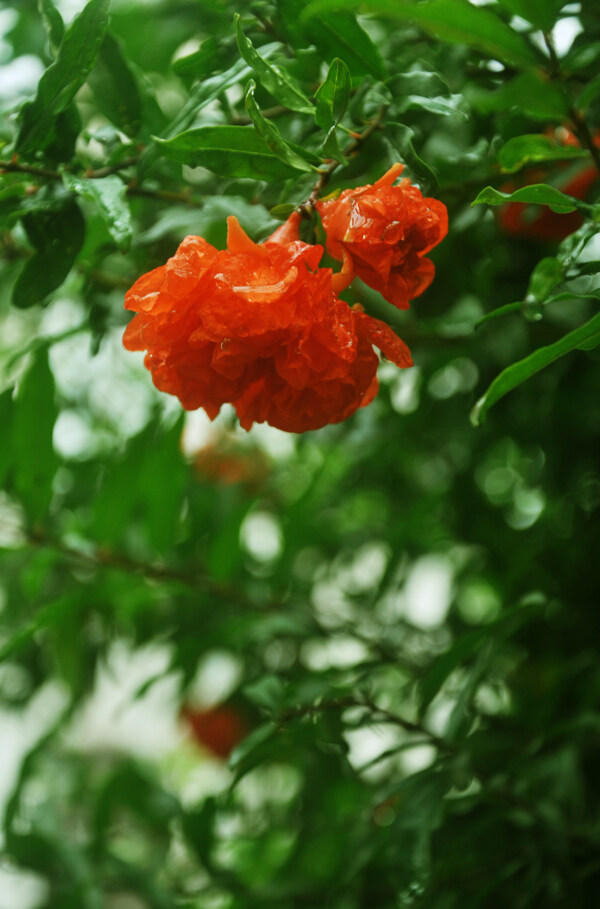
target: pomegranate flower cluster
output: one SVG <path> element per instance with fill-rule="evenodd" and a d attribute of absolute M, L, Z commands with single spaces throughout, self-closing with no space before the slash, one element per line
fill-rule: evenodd
<path fill-rule="evenodd" d="M 266 422 L 282 430 L 299 433 L 342 421 L 373 399 L 378 389 L 377 373 L 378 359 L 374 346 L 401 368 L 413 365 L 408 348 L 386 324 L 349 305 L 338 296 L 368 259 L 368 254 L 357 248 L 342 256 L 344 265 L 340 274 L 319 266 L 324 248 L 299 240 L 300 213 L 296 212 L 264 242 L 256 245 L 244 232 L 235 217 L 228 218 L 227 248 L 220 251 L 200 237 L 187 236 L 169 262 L 140 277 L 126 294 L 125 306 L 137 313 L 127 327 L 123 339 L 126 349 L 146 351 L 145 362 L 158 389 L 176 395 L 185 409 L 203 408 L 212 420 L 225 402 L 233 405 L 243 428 L 249 429 L 254 422 Z M 403 258 L 413 268 L 413 253 L 404 251 L 410 232 L 404 221 L 402 231 L 395 231 L 396 242 L 381 241 L 393 250 L 387 277 Z M 424 217 L 414 229 L 418 248 L 416 258 L 434 244 L 432 228 L 428 236 Z M 406 277 L 405 285 L 414 296 L 430 282 Z M 381 182 L 369 188 L 378 196 Z M 335 201 L 344 206 L 348 195 Z M 352 244 L 336 237 L 333 243 Z M 336 225 L 343 220 L 333 213 Z M 393 252 L 404 243 L 402 253 Z M 378 221 L 372 231 L 381 230 Z M 391 212 L 384 224 L 390 225 Z"/>

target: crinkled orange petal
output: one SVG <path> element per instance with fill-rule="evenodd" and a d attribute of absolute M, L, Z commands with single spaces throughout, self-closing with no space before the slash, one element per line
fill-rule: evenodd
<path fill-rule="evenodd" d="M 407 346 L 386 323 L 357 310 L 355 313 L 355 317 L 359 331 L 368 341 L 379 349 L 387 358 L 401 368 L 406 368 L 413 365 L 411 354 Z"/>

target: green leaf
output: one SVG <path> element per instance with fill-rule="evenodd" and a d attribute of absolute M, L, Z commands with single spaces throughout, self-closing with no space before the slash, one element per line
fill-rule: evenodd
<path fill-rule="evenodd" d="M 275 124 L 265 118 L 257 105 L 254 97 L 255 83 L 251 80 L 248 84 L 245 95 L 245 106 L 258 134 L 274 155 L 291 168 L 300 171 L 311 172 L 315 170 L 314 166 L 308 163 L 303 156 L 284 140 Z"/>
<path fill-rule="evenodd" d="M 104 36 L 95 64 L 87 80 L 92 90 L 99 109 L 109 121 L 128 136 L 133 137 L 139 132 L 142 120 L 142 100 L 137 80 L 133 71 L 127 60 L 120 43 L 114 36 L 107 32 Z"/>
<path fill-rule="evenodd" d="M 419 4 L 405 0 L 313 0 L 301 16 L 311 17 L 326 10 L 351 8 L 363 10 L 405 21 L 413 22 L 437 37 L 452 43 L 466 44 L 492 57 L 520 67 L 530 68 L 536 61 L 537 57 L 533 49 L 521 35 L 507 25 L 491 11 L 482 7 L 474 6 L 466 0 L 428 0 Z"/>
<path fill-rule="evenodd" d="M 133 231 L 129 207 L 126 197 L 126 187 L 122 180 L 116 175 L 111 175 L 101 178 L 91 179 L 77 176 L 63 172 L 63 182 L 66 188 L 89 200 L 93 201 L 98 207 L 111 235 L 119 249 L 124 252 L 128 250 L 132 237 Z"/>
<path fill-rule="evenodd" d="M 72 22 L 65 34 L 56 60 L 43 74 L 38 85 L 36 97 L 22 106 L 19 117 L 19 131 L 14 150 L 20 155 L 29 156 L 46 147 L 51 137 L 53 123 L 59 114 L 65 111 L 86 79 L 93 66 L 107 25 L 110 0 L 90 0 L 83 10 Z"/>
<path fill-rule="evenodd" d="M 471 105 L 482 113 L 502 112 L 511 110 L 544 121 L 563 123 L 568 117 L 569 107 L 562 86 L 556 81 L 551 81 L 542 72 L 530 71 L 519 75 L 492 91 L 483 90 L 467 86 L 465 93 Z"/>
<path fill-rule="evenodd" d="M 564 267 L 558 258 L 551 257 L 546 257 L 537 264 L 531 276 L 527 296 L 535 299 L 541 302 L 546 300 L 552 289 L 562 282 L 564 275 Z"/>
<path fill-rule="evenodd" d="M 14 407 L 14 420 L 12 438 L 13 477 L 15 489 L 23 504 L 28 517 L 32 523 L 41 520 L 45 517 L 51 497 L 53 479 L 57 464 L 52 442 L 53 427 L 57 416 L 54 379 L 49 366 L 47 349 L 38 350 L 30 368 L 19 386 Z"/>
<path fill-rule="evenodd" d="M 268 722 L 258 727 L 237 746 L 232 752 L 229 759 L 229 765 L 232 770 L 239 773 L 250 756 L 262 745 L 273 737 L 278 732 L 278 725 L 274 722 Z"/>
<path fill-rule="evenodd" d="M 530 204 L 547 205 L 556 213 L 566 213 L 578 210 L 589 211 L 590 206 L 576 199 L 561 192 L 557 189 L 547 184 L 532 184 L 521 188 L 511 193 L 505 193 L 497 190 L 490 186 L 484 188 L 471 204 L 472 206 L 480 204 L 499 205 L 508 202 L 517 202 Z"/>
<path fill-rule="evenodd" d="M 564 0 L 499 0 L 500 4 L 512 13 L 526 20 L 539 29 L 543 31 L 550 31 L 556 20 L 559 11 L 564 4 Z"/>
<path fill-rule="evenodd" d="M 64 36 L 64 25 L 62 17 L 60 13 L 56 8 L 52 0 L 38 0 L 38 8 L 48 34 L 50 48 L 53 55 L 55 56 Z"/>
<path fill-rule="evenodd" d="M 471 420 L 474 426 L 482 424 L 489 409 L 502 397 L 542 369 L 566 354 L 577 348 L 590 349 L 600 343 L 600 312 L 582 326 L 570 332 L 553 344 L 540 348 L 527 357 L 511 365 L 496 377 L 482 397 L 477 402 L 471 413 Z"/>
<path fill-rule="evenodd" d="M 270 151 L 253 127 L 245 126 L 223 126 L 200 127 L 188 130 L 168 140 L 153 137 L 165 156 L 192 167 L 201 166 L 213 171 L 223 177 L 244 177 L 269 181 L 277 181 L 291 177 L 296 173 L 296 169 L 283 162 Z"/>
<path fill-rule="evenodd" d="M 587 83 L 577 98 L 577 108 L 584 113 L 590 105 L 600 94 L 600 74 Z"/>
<path fill-rule="evenodd" d="M 346 110 L 351 90 L 351 76 L 348 68 L 342 60 L 335 58 L 330 65 L 325 81 L 320 85 L 315 95 L 316 106 L 315 121 L 322 129 L 329 130 L 340 122 Z"/>
<path fill-rule="evenodd" d="M 187 102 L 172 120 L 162 137 L 153 136 L 154 141 L 158 144 L 162 141 L 178 138 L 185 132 L 191 132 L 188 128 L 197 118 L 199 112 L 207 105 L 219 98 L 221 94 L 229 88 L 245 79 L 252 71 L 244 60 L 237 60 L 235 64 L 227 70 L 212 77 L 201 81 L 194 87 Z M 140 175 L 147 171 L 159 153 L 158 147 L 154 145 L 146 149 L 142 155 L 138 164 L 138 171 Z M 281 46 L 278 42 L 261 47 L 262 57 L 265 59 Z M 256 176 L 256 174 L 244 174 L 244 176 Z"/>
<path fill-rule="evenodd" d="M 275 219 L 279 221 L 286 221 L 296 208 L 296 206 L 291 203 L 281 203 L 270 209 L 269 214 Z"/>
<path fill-rule="evenodd" d="M 332 126 L 328 133 L 322 146 L 322 150 L 325 157 L 333 159 L 343 164 L 347 163 L 347 160 L 341 147 L 338 140 L 336 127 Z"/>
<path fill-rule="evenodd" d="M 531 162 L 565 160 L 576 158 L 590 158 L 590 152 L 577 146 L 558 145 L 553 139 L 548 136 L 535 134 L 518 136 L 511 139 L 503 145 L 498 154 L 498 162 L 504 172 L 513 173 Z"/>
<path fill-rule="evenodd" d="M 33 211 L 23 216 L 22 222 L 30 241 L 36 250 L 25 263 L 14 285 L 12 295 L 12 303 L 19 308 L 28 308 L 36 304 L 42 303 L 49 294 L 61 285 L 69 273 L 83 243 L 85 232 L 85 223 L 79 207 L 73 199 L 69 198 L 60 208 L 52 210 L 41 210 Z"/>
<path fill-rule="evenodd" d="M 402 98 L 395 104 L 394 109 L 395 113 L 403 113 L 409 110 L 421 110 L 440 115 L 451 115 L 458 116 L 464 120 L 468 119 L 468 114 L 461 109 L 460 105 L 464 103 L 462 95 L 456 94 L 448 98 L 440 97 L 429 97 L 417 95 L 408 95 Z"/>
<path fill-rule="evenodd" d="M 11 387 L 0 395 L 0 424 L 4 439 L 11 438 L 14 405 L 13 404 L 13 391 Z M 11 464 L 11 454 L 9 445 L 5 443 L 0 446 L 0 487 L 2 487 Z"/>
<path fill-rule="evenodd" d="M 334 11 L 331 4 L 323 4 L 323 8 L 309 17 L 298 16 L 307 0 L 279 0 L 279 8 L 291 32 L 299 32 L 304 40 L 315 45 L 325 60 L 330 61 L 337 57 L 345 61 L 353 77 L 359 78 L 368 74 L 382 80 L 387 76 L 386 66 L 379 50 L 368 34 L 357 21 L 354 14 L 342 11 Z"/>
<path fill-rule="evenodd" d="M 282 706 L 285 696 L 284 686 L 279 678 L 273 675 L 265 675 L 256 681 L 244 687 L 243 692 L 248 698 L 251 701 L 257 705 L 271 711 L 276 711 Z"/>
<path fill-rule="evenodd" d="M 177 75 L 183 78 L 200 78 L 209 74 L 217 68 L 221 60 L 222 42 L 213 36 L 211 36 L 202 42 L 198 50 L 192 53 L 179 58 L 173 62 L 171 68 Z"/>
<path fill-rule="evenodd" d="M 412 129 L 404 124 L 393 122 L 385 122 L 385 136 L 398 152 L 401 161 L 411 168 L 416 178 L 431 186 L 437 186 L 438 181 L 435 173 L 432 169 L 418 154 L 413 146 L 414 133 Z"/>
<path fill-rule="evenodd" d="M 464 633 L 443 653 L 432 663 L 423 676 L 419 684 L 419 710 L 421 715 L 433 700 L 450 674 L 459 666 L 476 655 L 479 651 L 483 642 L 489 638 L 497 642 L 502 641 L 509 637 L 526 622 L 538 615 L 545 604 L 541 599 L 535 598 L 507 611 L 494 621 L 472 631 Z"/>
<path fill-rule="evenodd" d="M 301 113 L 314 113 L 314 107 L 297 82 L 279 66 L 271 63 L 256 50 L 250 40 L 244 33 L 241 27 L 239 14 L 236 13 L 234 17 L 238 47 L 241 55 L 262 85 L 280 104 L 289 109 Z"/>

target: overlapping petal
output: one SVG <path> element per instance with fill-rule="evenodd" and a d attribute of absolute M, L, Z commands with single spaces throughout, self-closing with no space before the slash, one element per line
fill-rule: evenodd
<path fill-rule="evenodd" d="M 159 390 L 176 395 L 187 410 L 201 407 L 214 419 L 224 403 L 232 403 L 245 430 L 255 422 L 265 422 L 289 432 L 303 432 L 346 419 L 360 407 L 370 402 L 377 390 L 377 346 L 402 367 L 411 363 L 407 349 L 392 330 L 341 300 L 334 289 L 341 283 L 328 268 L 318 268 L 324 249 L 301 242 L 298 231 L 300 215 L 296 213 L 265 242 L 257 245 L 248 238 L 235 218 L 228 219 L 228 249 L 219 251 L 199 237 L 187 237 L 167 264 L 141 277 L 127 293 L 125 305 L 137 313 L 125 331 L 124 344 L 129 350 L 146 350 L 145 362 Z"/>
<path fill-rule="evenodd" d="M 366 284 L 378 291 L 391 303 L 400 308 L 408 308 L 410 300 L 420 295 L 429 285 L 433 279 L 435 271 L 433 263 L 425 255 L 447 235 L 448 223 L 446 207 L 438 200 L 426 197 L 406 178 L 397 185 L 392 185 L 403 170 L 403 164 L 396 164 L 374 184 L 343 191 L 338 198 L 326 199 L 316 203 L 327 237 L 327 251 L 341 262 L 349 257 L 356 273 Z"/>

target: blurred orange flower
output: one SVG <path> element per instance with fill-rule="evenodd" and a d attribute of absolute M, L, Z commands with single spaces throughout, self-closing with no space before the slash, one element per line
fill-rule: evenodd
<path fill-rule="evenodd" d="M 507 234 L 538 240 L 561 241 L 583 225 L 583 216 L 578 212 L 558 213 L 545 206 L 530 205 L 518 202 L 509 202 L 498 209 L 498 223 Z M 512 180 L 500 187 L 501 191 L 509 193 L 521 187 L 551 180 L 561 192 L 584 201 L 599 177 L 596 167 L 579 163 L 574 166 L 564 163 L 558 163 L 551 166 L 530 168 L 524 171 L 519 180 Z M 545 132 L 560 144 L 570 146 L 579 146 L 579 142 L 570 130 L 564 127 Z M 600 146 L 600 134 L 594 138 L 595 144 Z"/>
<path fill-rule="evenodd" d="M 405 168 L 399 163 L 394 165 L 375 184 L 344 190 L 338 198 L 326 199 L 316 203 L 327 237 L 327 250 L 335 258 L 346 263 L 349 258 L 357 275 L 369 286 L 378 291 L 392 304 L 402 309 L 408 308 L 410 300 L 420 295 L 432 282 L 435 272 L 433 262 L 424 256 L 446 236 L 448 228 L 447 210 L 443 203 L 435 199 L 423 197 L 421 191 L 405 178 L 396 186 L 392 185 Z"/>
<path fill-rule="evenodd" d="M 255 244 L 244 232 L 235 217 L 229 217 L 227 249 L 220 252 L 200 237 L 187 236 L 169 262 L 140 277 L 126 295 L 125 306 L 137 313 L 125 330 L 123 342 L 128 350 L 147 350 L 145 362 L 158 389 L 176 395 L 186 409 L 204 408 L 212 420 L 225 402 L 234 405 L 243 428 L 249 429 L 254 422 L 265 422 L 289 432 L 303 432 L 344 420 L 375 397 L 378 387 L 376 375 L 378 360 L 373 344 L 400 367 L 413 365 L 408 348 L 387 325 L 346 304 L 335 295 L 352 277 L 317 267 L 323 253 L 323 247 L 304 243 L 299 238 L 300 214 L 296 212 L 262 244 Z"/>

